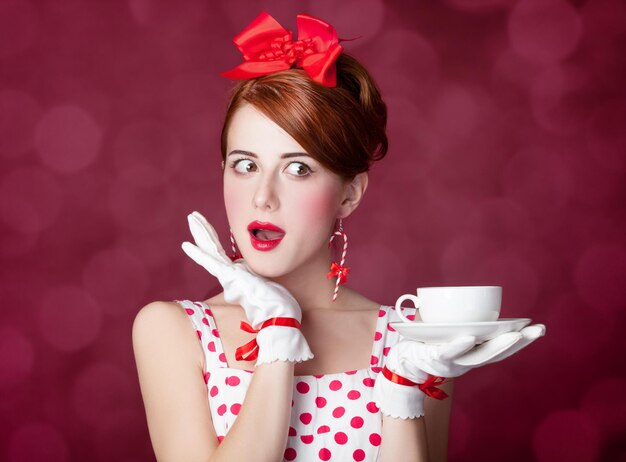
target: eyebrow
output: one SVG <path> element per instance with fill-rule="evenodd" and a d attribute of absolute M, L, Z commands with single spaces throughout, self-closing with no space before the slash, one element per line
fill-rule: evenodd
<path fill-rule="evenodd" d="M 310 155 L 304 152 L 292 152 L 290 153 L 285 153 L 280 156 L 281 160 L 282 159 L 297 157 L 311 157 Z M 252 152 L 243 150 L 234 150 L 229 153 L 227 157 L 231 155 L 236 154 L 246 155 L 254 158 L 258 158 L 258 155 Z"/>

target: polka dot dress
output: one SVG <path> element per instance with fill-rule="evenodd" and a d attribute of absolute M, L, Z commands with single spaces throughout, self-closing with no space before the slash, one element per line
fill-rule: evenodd
<path fill-rule="evenodd" d="M 401 321 L 393 307 L 380 306 L 371 355 L 370 366 L 364 369 L 321 375 L 295 376 L 290 426 L 288 432 L 288 442 L 283 456 L 285 461 L 377 461 L 381 442 L 382 415 L 372 399 L 375 379 L 382 368 L 389 348 L 399 340 L 399 336 L 388 323 Z M 185 309 L 195 329 L 205 355 L 206 367 L 204 374 L 212 420 L 219 442 L 223 440 L 236 419 L 254 372 L 228 367 L 216 324 L 210 309 L 205 303 L 175 300 Z M 404 308 L 409 318 L 414 318 L 415 308 Z"/>

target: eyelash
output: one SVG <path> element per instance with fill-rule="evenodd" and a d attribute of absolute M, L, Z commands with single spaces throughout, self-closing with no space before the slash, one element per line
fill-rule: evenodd
<path fill-rule="evenodd" d="M 290 165 L 295 163 L 298 164 L 305 166 L 308 171 L 309 172 L 303 175 L 293 175 L 299 178 L 303 178 L 309 176 L 314 172 L 309 165 L 303 162 L 299 161 L 295 161 L 288 164 Z M 229 165 L 230 168 L 234 169 L 239 162 L 245 160 L 249 160 L 252 162 L 254 162 L 250 159 L 245 157 L 234 159 Z M 244 174 L 246 173 L 235 172 L 238 174 Z"/>

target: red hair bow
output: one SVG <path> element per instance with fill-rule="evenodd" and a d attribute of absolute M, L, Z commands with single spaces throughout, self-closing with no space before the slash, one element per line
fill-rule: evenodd
<path fill-rule="evenodd" d="M 268 13 L 262 12 L 240 33 L 233 40 L 243 55 L 244 62 L 220 75 L 237 80 L 255 77 L 285 70 L 295 67 L 304 69 L 313 80 L 328 87 L 336 87 L 336 70 L 335 61 L 343 49 L 339 42 L 335 28 L 318 18 L 305 14 L 297 14 L 298 40 L 292 41 L 292 32 L 285 29 Z"/>

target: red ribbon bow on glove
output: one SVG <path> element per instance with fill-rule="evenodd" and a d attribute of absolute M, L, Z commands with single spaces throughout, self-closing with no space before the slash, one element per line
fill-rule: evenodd
<path fill-rule="evenodd" d="M 299 329 L 301 325 L 299 321 L 293 318 L 281 317 L 275 317 L 264 321 L 259 329 L 255 329 L 249 324 L 241 320 L 240 328 L 245 331 L 251 333 L 257 333 L 263 328 L 271 326 L 276 326 L 293 327 Z M 237 348 L 235 353 L 235 357 L 237 361 L 248 360 L 254 360 L 258 358 L 259 349 L 256 338 Z"/>
<path fill-rule="evenodd" d="M 413 386 L 417 385 L 420 390 L 429 396 L 438 400 L 442 400 L 448 397 L 448 394 L 443 390 L 436 387 L 444 383 L 446 378 L 430 375 L 425 382 L 421 384 L 414 382 L 391 371 L 385 366 L 382 371 L 383 375 L 392 382 L 402 385 L 409 386 Z"/>
<path fill-rule="evenodd" d="M 303 14 L 297 15 L 298 41 L 292 41 L 292 32 L 285 29 L 271 16 L 267 12 L 262 12 L 237 36 L 233 40 L 243 55 L 245 61 L 231 70 L 221 73 L 222 76 L 237 80 L 255 77 L 285 70 L 295 67 L 304 69 L 313 80 L 328 87 L 336 87 L 336 70 L 335 61 L 343 49 L 339 42 L 335 28 L 324 21 L 309 15 Z"/>

